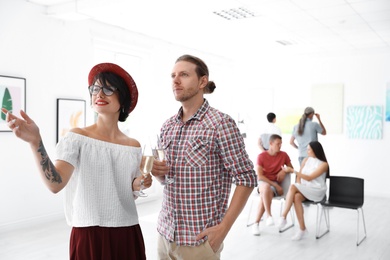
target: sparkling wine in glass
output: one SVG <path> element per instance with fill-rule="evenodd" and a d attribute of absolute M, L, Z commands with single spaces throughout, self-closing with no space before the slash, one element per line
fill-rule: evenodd
<path fill-rule="evenodd" d="M 159 136 L 157 134 L 157 144 L 153 149 L 153 154 L 155 159 L 162 162 L 162 161 L 166 160 L 166 156 L 165 151 L 162 146 Z M 165 176 L 165 180 L 161 183 L 163 185 L 170 184 L 174 182 L 174 180 L 173 178 L 169 178 L 166 174 Z"/>
<path fill-rule="evenodd" d="M 153 152 L 150 146 L 146 145 L 145 144 L 143 151 L 143 153 L 141 165 L 141 171 L 144 178 L 148 177 L 152 169 L 154 159 Z M 141 186 L 139 191 L 136 191 L 134 192 L 137 196 L 141 197 L 145 197 L 149 196 L 143 191 L 144 187 L 144 179 L 142 179 L 141 182 Z"/>

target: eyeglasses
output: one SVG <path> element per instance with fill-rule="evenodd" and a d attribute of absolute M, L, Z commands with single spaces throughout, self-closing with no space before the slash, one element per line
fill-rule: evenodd
<path fill-rule="evenodd" d="M 107 96 L 111 96 L 117 89 L 118 88 L 105 86 L 92 85 L 88 87 L 89 91 L 91 95 L 96 95 L 101 91 L 99 90 L 103 90 L 103 93 Z"/>

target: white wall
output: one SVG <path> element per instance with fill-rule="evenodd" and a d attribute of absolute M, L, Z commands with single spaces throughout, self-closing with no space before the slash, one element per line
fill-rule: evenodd
<path fill-rule="evenodd" d="M 55 143 L 55 136 L 56 98 L 61 97 L 78 98 L 82 97 L 82 92 L 78 89 L 86 84 L 85 75 L 91 59 L 90 40 L 84 28 L 74 25 L 67 25 L 59 21 L 51 20 L 41 15 L 41 11 L 34 6 L 21 1 L 9 1 L 5 4 L 3 0 L 0 10 L 0 75 L 24 77 L 27 81 L 27 101 L 26 110 L 40 126 L 41 133 L 45 138 L 46 147 L 48 152 L 52 154 Z M 1 208 L 0 225 L 36 218 L 45 215 L 57 214 L 62 211 L 62 194 L 53 195 L 44 187 L 36 172 L 36 167 L 27 144 L 15 138 L 12 133 L 0 133 L 0 202 Z"/>
<path fill-rule="evenodd" d="M 242 60 L 233 62 L 228 58 L 220 57 L 154 39 L 90 21 L 74 22 L 65 22 L 53 19 L 42 14 L 43 10 L 23 0 L 0 2 L 0 74 L 27 78 L 27 111 L 40 127 L 46 148 L 50 155 L 54 156 L 56 135 L 56 98 L 80 98 L 89 101 L 89 96 L 86 90 L 88 70 L 98 61 L 122 61 L 119 55 L 112 51 L 102 54 L 102 39 L 112 39 L 107 45 L 131 55 L 139 57 L 139 68 L 129 69 L 130 74 L 133 70 L 135 79 L 140 91 L 139 104 L 130 116 L 128 124 L 130 135 L 141 139 L 144 132 L 155 133 L 166 118 L 177 111 L 179 104 L 174 101 L 170 88 L 170 71 L 175 59 L 180 55 L 188 52 L 204 59 L 210 68 L 210 79 L 215 81 L 218 86 L 214 94 L 207 97 L 212 105 L 237 118 L 243 107 L 250 108 L 246 101 L 251 92 L 245 90 L 249 85 L 251 89 L 261 88 L 272 90 L 273 99 L 264 110 L 280 111 L 292 107 L 305 107 L 310 101 L 310 89 L 312 84 L 323 83 L 344 83 L 344 107 L 351 105 L 385 105 L 385 86 L 389 80 L 390 59 L 389 54 L 324 58 L 296 57 L 278 55 L 243 57 Z M 12 133 L 0 132 L 0 228 L 15 223 L 46 217 L 62 215 L 62 192 L 54 196 L 45 188 L 36 172 L 36 167 L 27 144 L 14 137 Z M 366 179 L 366 193 L 370 194 L 390 197 L 390 191 L 385 189 L 390 179 L 386 171 L 387 147 L 389 147 L 389 123 L 385 123 L 383 140 L 351 140 L 346 137 L 344 126 L 344 134 L 330 134 L 319 139 L 325 147 L 333 175 L 355 175 Z M 256 133 L 252 129 L 246 141 L 252 159 L 256 156 Z M 289 136 L 285 134 L 283 147 L 295 161 L 297 154 L 288 144 Z M 92 114 L 88 106 L 88 123 L 92 122 Z M 322 118 L 325 125 L 331 118 Z M 262 102 L 262 97 L 258 97 L 258 102 Z"/>

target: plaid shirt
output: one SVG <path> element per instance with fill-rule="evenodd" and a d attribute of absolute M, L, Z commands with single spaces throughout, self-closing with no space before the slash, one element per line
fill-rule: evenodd
<path fill-rule="evenodd" d="M 187 122 L 183 123 L 181 118 L 182 112 L 182 107 L 177 114 L 165 122 L 161 130 L 161 139 L 166 152 L 167 161 L 170 168 L 169 177 L 174 177 L 175 182 L 165 186 L 162 207 L 158 220 L 158 232 L 169 241 L 174 241 L 179 245 L 197 246 L 205 240 L 196 241 L 196 236 L 206 228 L 220 224 L 226 212 L 233 179 L 236 185 L 242 185 L 250 187 L 256 186 L 256 175 L 253 168 L 253 164 L 248 156 L 243 139 L 233 119 L 210 106 L 206 99 L 201 107 Z"/>

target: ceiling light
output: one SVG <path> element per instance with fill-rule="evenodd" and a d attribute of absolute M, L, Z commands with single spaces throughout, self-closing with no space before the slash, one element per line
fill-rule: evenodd
<path fill-rule="evenodd" d="M 241 19 L 254 17 L 256 16 L 255 13 L 243 7 L 238 7 L 240 8 L 234 8 L 218 11 L 214 11 L 213 13 L 225 19 L 230 20 Z"/>

